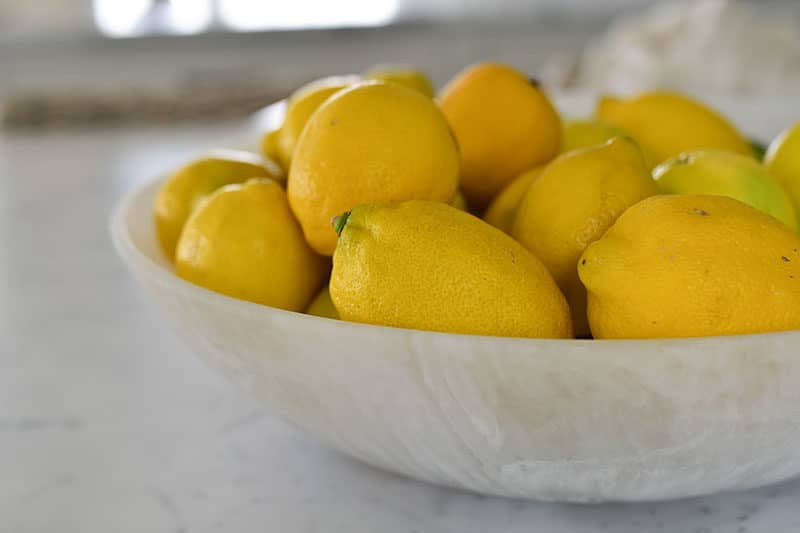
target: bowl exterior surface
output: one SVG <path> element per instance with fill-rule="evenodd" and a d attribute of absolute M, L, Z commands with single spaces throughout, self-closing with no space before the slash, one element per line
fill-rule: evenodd
<path fill-rule="evenodd" d="M 196 287 L 176 277 L 160 253 L 154 236 L 151 208 L 157 182 L 132 192 L 120 205 L 112 222 L 112 235 L 121 257 L 144 288 L 158 303 L 182 337 L 205 361 L 249 388 L 277 413 L 347 453 L 379 467 L 424 480 L 483 493 L 541 500 L 590 502 L 668 499 L 752 487 L 785 479 L 800 474 L 800 332 L 718 338 L 635 341 L 569 341 L 475 337 L 369 326 L 313 317 L 239 301 Z"/>

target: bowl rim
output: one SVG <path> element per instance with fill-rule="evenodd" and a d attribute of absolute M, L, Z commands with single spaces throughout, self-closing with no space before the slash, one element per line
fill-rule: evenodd
<path fill-rule="evenodd" d="M 153 196 L 156 188 L 165 178 L 161 177 L 142 182 L 128 190 L 113 208 L 109 223 L 111 240 L 118 254 L 129 269 L 135 261 L 163 284 L 171 286 L 183 293 L 193 293 L 194 297 L 217 300 L 224 305 L 235 306 L 255 312 L 270 314 L 318 323 L 322 321 L 343 330 L 369 331 L 373 332 L 383 330 L 386 335 L 405 335 L 412 334 L 419 337 L 457 339 L 480 343 L 501 341 L 505 343 L 523 346 L 564 345 L 574 345 L 590 346 L 600 343 L 606 348 L 641 345 L 650 346 L 657 342 L 661 347 L 680 348 L 707 347 L 710 341 L 722 344 L 750 341 L 796 341 L 800 346 L 800 329 L 761 333 L 692 337 L 670 337 L 643 339 L 578 339 L 536 338 L 497 336 L 442 332 L 337 320 L 273 307 L 231 297 L 191 283 L 177 276 L 174 271 L 163 266 L 141 250 L 132 237 L 128 223 L 128 219 L 135 204 L 143 200 L 142 196 Z"/>

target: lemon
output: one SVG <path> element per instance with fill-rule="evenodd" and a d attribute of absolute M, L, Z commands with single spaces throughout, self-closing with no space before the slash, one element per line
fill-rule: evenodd
<path fill-rule="evenodd" d="M 644 93 L 629 99 L 606 97 L 599 101 L 596 112 L 598 118 L 622 128 L 630 133 L 640 144 L 651 167 L 679 154 L 688 151 L 702 149 L 717 149 L 730 151 L 751 157 L 755 156 L 753 149 L 748 140 L 723 116 L 700 102 L 678 93 L 662 91 Z"/>
<path fill-rule="evenodd" d="M 306 312 L 308 314 L 321 317 L 335 319 L 339 319 L 338 311 L 336 309 L 331 298 L 329 288 L 326 286 L 318 293 L 309 306 Z"/>
<path fill-rule="evenodd" d="M 564 122 L 562 126 L 562 133 L 560 149 L 560 153 L 564 153 L 578 149 L 606 143 L 606 142 L 615 137 L 622 136 L 629 136 L 628 132 L 617 126 L 594 119 L 586 119 L 584 120 L 572 120 Z"/>
<path fill-rule="evenodd" d="M 769 145 L 764 160 L 767 170 L 781 183 L 792 198 L 797 214 L 800 214 L 800 122 L 786 130 Z"/>
<path fill-rule="evenodd" d="M 440 105 L 450 124 L 461 151 L 462 163 L 461 186 L 470 205 L 477 209 L 484 209 L 496 194 L 521 173 L 552 159 L 558 153 L 561 131 L 560 118 L 553 105 L 537 83 L 513 68 L 499 64 L 485 63 L 472 66 L 458 74 L 443 90 L 440 96 Z"/>
<path fill-rule="evenodd" d="M 367 82 L 344 90 L 321 106 L 308 122 L 298 142 L 290 169 L 287 190 L 290 203 L 302 227 L 307 240 L 316 251 L 324 255 L 331 255 L 336 245 L 336 234 L 330 223 L 333 217 L 359 204 L 414 199 L 430 199 L 449 203 L 454 199 L 457 189 L 459 170 L 458 152 L 444 116 L 433 101 L 417 92 L 399 85 L 379 82 Z"/>
<path fill-rule="evenodd" d="M 662 191 L 667 193 L 688 194 L 718 194 L 735 198 L 777 218 L 796 231 L 797 223 L 795 211 L 791 199 L 775 178 L 770 175 L 762 164 L 752 158 L 729 152 L 714 150 L 703 150 L 685 153 L 662 164 L 654 170 L 653 175 Z"/>
<path fill-rule="evenodd" d="M 571 330 L 568 306 L 549 273 L 539 260 L 508 236 L 477 218 L 444 203 L 428 201 L 409 201 L 396 204 L 359 205 L 348 214 L 337 219 L 337 226 L 341 232 L 334 259 L 329 291 L 342 319 L 372 324 L 457 333 L 522 337 L 571 337 Z"/>
<path fill-rule="evenodd" d="M 567 153 L 554 160 L 529 187 L 519 205 L 511 234 L 543 262 L 551 273 L 569 301 L 576 335 L 587 336 L 589 332 L 586 310 L 586 294 L 577 274 L 577 262 L 586 247 L 601 236 L 626 209 L 644 198 L 658 193 L 638 146 L 629 138 L 619 136 L 606 144 Z"/>
<path fill-rule="evenodd" d="M 331 76 L 313 81 L 299 88 L 288 98 L 286 112 L 283 123 L 279 129 L 268 133 L 262 138 L 262 152 L 269 157 L 273 158 L 285 169 L 289 169 L 296 144 L 308 120 L 321 104 L 342 89 L 362 81 L 360 77 L 355 75 L 345 75 L 343 76 Z"/>
<path fill-rule="evenodd" d="M 452 202 L 453 206 L 460 210 L 468 212 L 469 211 L 469 207 L 466 201 L 466 199 L 461 191 L 457 191 L 457 192 Z"/>
<path fill-rule="evenodd" d="M 541 174 L 545 166 L 541 166 L 522 173 L 504 188 L 493 200 L 487 209 L 483 217 L 486 222 L 508 234 L 511 233 L 517 210 L 523 196 L 532 182 Z"/>
<path fill-rule="evenodd" d="M 592 333 L 597 338 L 639 338 L 686 337 L 756 333 L 800 328 L 800 237 L 777 220 L 737 200 L 723 196 L 689 195 L 663 195 L 646 199 L 627 210 L 601 239 L 589 246 L 580 260 L 579 274 L 588 291 L 588 310 Z"/>
<path fill-rule="evenodd" d="M 364 78 L 396 83 L 417 91 L 426 96 L 433 97 L 434 93 L 433 85 L 427 75 L 423 72 L 415 68 L 405 65 L 378 65 L 371 68 L 364 73 Z"/>
<path fill-rule="evenodd" d="M 240 183 L 254 177 L 266 177 L 282 181 L 283 173 L 275 164 L 254 154 L 230 150 L 217 150 L 206 157 L 193 161 L 172 174 L 160 187 L 154 202 L 154 211 L 156 232 L 163 251 L 171 261 L 174 256 L 175 247 L 184 224 L 199 201 L 209 194 L 223 186 L 235 183 Z"/>
<path fill-rule="evenodd" d="M 263 156 L 281 166 L 281 170 L 285 171 L 287 169 L 281 164 L 280 141 L 281 130 L 280 129 L 273 130 L 267 133 L 262 137 L 260 145 Z"/>
<path fill-rule="evenodd" d="M 296 311 L 305 310 L 309 302 L 323 283 L 328 270 L 328 262 L 313 252 L 304 240 L 299 226 L 290 211 L 285 193 L 281 186 L 272 180 L 262 179 L 224 187 L 211 195 L 198 207 L 186 223 L 177 246 L 175 264 L 178 276 L 200 286 L 233 297 L 265 305 Z"/>

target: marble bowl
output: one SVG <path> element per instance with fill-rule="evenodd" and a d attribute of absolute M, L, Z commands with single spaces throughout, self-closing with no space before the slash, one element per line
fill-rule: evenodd
<path fill-rule="evenodd" d="M 371 326 L 313 317 L 236 300 L 179 280 L 158 250 L 150 210 L 158 182 L 131 191 L 112 218 L 113 240 L 126 265 L 198 355 L 253 391 L 268 407 L 338 449 L 371 464 L 415 478 L 487 494 L 533 499 L 581 502 L 660 500 L 752 487 L 782 480 L 800 473 L 800 331 L 732 337 L 635 341 L 544 340 L 469 336 Z"/>

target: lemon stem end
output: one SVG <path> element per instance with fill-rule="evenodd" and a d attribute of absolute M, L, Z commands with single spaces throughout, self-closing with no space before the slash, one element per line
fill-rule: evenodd
<path fill-rule="evenodd" d="M 349 211 L 334 217 L 331 222 L 338 236 L 340 236 L 347 222 L 350 215 Z"/>

